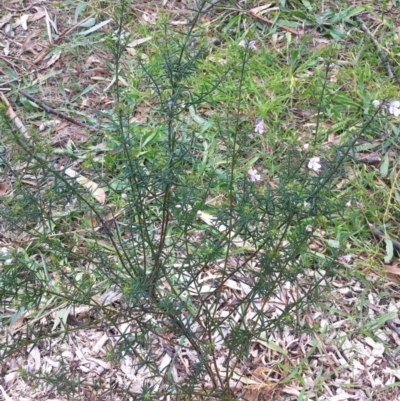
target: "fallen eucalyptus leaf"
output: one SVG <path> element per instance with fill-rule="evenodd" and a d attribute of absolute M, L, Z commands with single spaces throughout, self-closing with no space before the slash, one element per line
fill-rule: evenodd
<path fill-rule="evenodd" d="M 104 204 L 106 199 L 106 196 L 105 191 L 101 188 L 99 188 L 99 185 L 80 174 L 74 170 L 69 168 L 65 170 L 65 174 L 69 176 L 69 177 L 76 178 L 76 181 L 81 185 L 86 188 L 91 192 L 93 196 L 100 204 Z"/>

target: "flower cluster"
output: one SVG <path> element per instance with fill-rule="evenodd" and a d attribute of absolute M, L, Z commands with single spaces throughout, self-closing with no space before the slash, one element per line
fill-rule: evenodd
<path fill-rule="evenodd" d="M 264 131 L 264 122 L 261 118 L 257 118 L 256 121 L 254 129 L 254 132 L 259 133 L 257 134 L 262 134 Z"/>
<path fill-rule="evenodd" d="M 389 104 L 389 113 L 395 116 L 396 117 L 400 116 L 400 101 L 394 101 Z"/>
<path fill-rule="evenodd" d="M 260 181 L 261 177 L 258 173 L 257 175 L 257 170 L 249 168 L 251 169 L 248 170 L 248 174 L 249 176 L 251 181 L 253 182 Z"/>
<path fill-rule="evenodd" d="M 250 41 L 242 40 L 239 42 L 239 46 L 245 49 L 256 51 L 258 50 L 256 46 L 256 41 L 252 40 Z"/>
<path fill-rule="evenodd" d="M 389 113 L 395 116 L 396 117 L 400 116 L 400 101 L 396 100 L 386 104 L 382 104 L 382 102 L 378 100 L 374 100 L 372 103 L 375 108 L 377 108 L 381 107 L 389 110 Z"/>
<path fill-rule="evenodd" d="M 308 168 L 313 171 L 318 172 L 321 167 L 320 158 L 321 157 L 314 157 L 309 159 Z"/>
<path fill-rule="evenodd" d="M 2 247 L 1 249 L 0 247 L 0 255 L 4 255 L 2 256 L 7 257 L 9 256 L 9 251 L 6 247 Z M 13 260 L 12 258 L 7 258 L 4 262 L 3 264 L 6 266 L 12 264 Z M 0 265 L 1 267 L 1 263 L 0 261 Z"/>

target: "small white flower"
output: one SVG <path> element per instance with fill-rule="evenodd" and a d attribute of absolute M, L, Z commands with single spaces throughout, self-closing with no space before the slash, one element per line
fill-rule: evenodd
<path fill-rule="evenodd" d="M 256 121 L 255 128 L 254 126 L 254 131 L 259 134 L 262 134 L 264 131 L 264 123 L 262 119 L 261 118 L 257 118 Z"/>
<path fill-rule="evenodd" d="M 309 202 L 304 201 L 303 205 L 305 208 L 309 208 L 311 206 Z"/>
<path fill-rule="evenodd" d="M 304 150 L 307 151 L 308 151 L 309 147 L 309 144 L 304 144 L 303 147 Z"/>
<path fill-rule="evenodd" d="M 257 51 L 256 43 L 257 42 L 253 40 L 249 42 L 247 48 L 248 46 L 248 49 L 255 51 Z"/>
<path fill-rule="evenodd" d="M 320 161 L 320 157 L 314 157 L 310 159 L 308 164 L 308 168 L 316 172 L 318 172 L 321 167 Z"/>
<path fill-rule="evenodd" d="M 257 42 L 253 40 L 251 41 L 241 40 L 238 45 L 243 48 L 255 51 L 257 50 L 256 43 Z"/>
<path fill-rule="evenodd" d="M 6 261 L 5 259 L 4 265 L 8 266 L 12 264 L 13 263 L 13 259 L 7 259 Z"/>
<path fill-rule="evenodd" d="M 374 100 L 372 103 L 374 107 L 374 108 L 378 108 L 381 104 L 381 101 L 377 100 Z"/>
<path fill-rule="evenodd" d="M 340 261 L 341 260 L 345 263 L 350 263 L 352 258 L 352 255 L 344 255 L 340 257 Z"/>
<path fill-rule="evenodd" d="M 260 181 L 261 177 L 258 173 L 257 175 L 257 170 L 251 169 L 251 167 L 248 171 L 249 177 L 250 175 L 250 180 L 253 182 Z"/>
<path fill-rule="evenodd" d="M 128 198 L 127 194 L 123 193 L 122 195 L 121 193 L 121 197 L 123 200 L 127 200 Z"/>
<path fill-rule="evenodd" d="M 400 101 L 394 101 L 389 104 L 389 110 L 390 114 L 392 114 L 396 117 L 400 116 Z"/>
<path fill-rule="evenodd" d="M 30 362 L 28 362 L 21 368 L 28 373 L 32 373 L 34 365 Z"/>
<path fill-rule="evenodd" d="M 306 231 L 310 233 L 313 232 L 313 228 L 312 225 L 307 225 L 306 227 Z"/>
<path fill-rule="evenodd" d="M 7 253 L 9 253 L 7 248 L 5 247 L 1 247 L 0 249 L 0 253 L 5 256 L 9 254 Z"/>
<path fill-rule="evenodd" d="M 351 201 L 349 201 L 344 205 L 348 208 L 352 207 L 351 206 Z"/>

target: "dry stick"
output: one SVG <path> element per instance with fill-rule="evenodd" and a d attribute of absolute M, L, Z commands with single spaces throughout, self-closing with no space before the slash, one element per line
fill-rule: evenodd
<path fill-rule="evenodd" d="M 395 248 L 400 254 L 400 242 L 397 241 L 392 239 L 392 238 L 387 237 L 383 232 L 378 229 L 372 224 L 368 223 L 369 228 L 371 229 L 372 233 L 376 238 L 380 239 L 384 239 L 386 238 L 392 241 L 394 249 Z"/>
<path fill-rule="evenodd" d="M 24 136 L 26 139 L 30 139 L 30 136 L 28 131 L 11 106 L 8 100 L 3 93 L 0 92 L 0 97 L 5 105 L 8 107 L 6 114 L 10 119 L 14 121 L 14 123 L 18 129 Z"/>
<path fill-rule="evenodd" d="M 370 165 L 377 164 L 379 164 L 380 163 L 382 159 L 379 155 L 375 154 L 371 154 L 367 156 L 362 156 L 356 155 L 355 161 L 359 163 L 362 163 Z"/>
<path fill-rule="evenodd" d="M 53 114 L 74 124 L 93 131 L 98 131 L 98 129 L 87 124 L 73 118 L 60 111 L 54 109 L 44 104 L 37 99 L 33 96 L 25 92 L 26 91 L 19 90 L 19 93 L 36 104 L 41 108 L 48 113 Z"/>
<path fill-rule="evenodd" d="M 380 45 L 378 41 L 365 24 L 357 18 L 356 19 L 360 24 L 360 28 L 370 39 L 377 49 L 379 53 L 381 60 L 385 66 L 387 74 L 391 79 L 395 78 L 398 83 L 400 83 L 400 80 L 398 76 L 393 69 L 388 58 L 387 54 L 382 50 L 382 46 Z"/>

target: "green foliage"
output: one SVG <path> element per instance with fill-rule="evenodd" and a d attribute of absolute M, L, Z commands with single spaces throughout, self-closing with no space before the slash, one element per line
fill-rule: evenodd
<path fill-rule="evenodd" d="M 344 205 L 331 194 L 337 180 L 345 175 L 342 165 L 351 155 L 357 140 L 370 129 L 374 117 L 366 111 L 362 124 L 346 136 L 345 144 L 324 152 L 322 167 L 317 173 L 308 167 L 309 160 L 317 154 L 321 131 L 317 121 L 315 139 L 310 151 L 300 150 L 292 141 L 280 155 L 281 168 L 276 172 L 273 157 L 264 161 L 264 168 L 273 172 L 274 186 L 264 180 L 251 182 L 247 172 L 261 157 L 252 153 L 257 140 L 248 136 L 254 129 L 254 116 L 247 116 L 248 102 L 257 103 L 260 87 L 252 83 L 252 51 L 250 47 L 227 44 L 234 53 L 224 71 L 216 70 L 211 80 L 203 75 L 209 45 L 197 12 L 184 31 L 175 31 L 166 24 L 158 42 L 159 53 L 147 62 L 139 57 L 135 60 L 136 88 L 120 87 L 120 79 L 130 81 L 123 57 L 130 36 L 124 31 L 129 15 L 126 1 L 122 0 L 108 42 L 112 56 L 115 106 L 112 111 L 102 113 L 106 117 L 103 155 L 84 160 L 82 175 L 96 183 L 107 195 L 107 203 L 98 202 L 93 188 L 66 173 L 68 165 L 59 165 L 57 158 L 43 147 L 43 143 L 25 140 L 1 110 L 3 127 L 9 132 L 5 144 L 17 152 L 12 162 L 4 160 L 1 168 L 14 182 L 13 194 L 0 197 L 0 213 L 4 227 L 22 245 L 10 253 L 11 263 L 1 266 L 0 295 L 2 307 L 14 310 L 7 323 L 12 325 L 25 310 L 37 314 L 26 335 L 0 345 L 2 357 L 58 334 L 68 335 L 74 330 L 107 327 L 118 339 L 108 353 L 108 360 L 117 361 L 129 355 L 135 370 L 145 372 L 142 388 L 133 390 L 120 387 L 117 391 L 145 400 L 171 395 L 176 399 L 203 397 L 231 399 L 229 384 L 237 364 L 245 362 L 251 343 L 287 326 L 301 327 L 300 315 L 319 299 L 321 286 L 337 265 L 337 252 L 327 256 L 316 253 L 309 247 L 315 230 L 334 225 Z M 311 54 L 302 65 L 299 54 L 308 52 L 303 45 L 295 52 L 288 44 L 286 56 L 292 93 L 299 89 L 292 85 L 297 74 L 316 67 L 315 107 L 318 112 L 339 119 L 348 109 L 362 107 L 343 93 L 332 91 L 327 83 L 329 64 L 320 69 Z M 161 370 L 155 342 L 169 339 L 174 348 L 172 360 L 183 350 L 190 350 L 195 360 L 183 382 L 175 382 L 172 372 L 173 363 Z M 336 16 L 331 10 L 309 22 L 336 39 L 342 35 L 333 28 L 340 23 L 348 23 L 360 10 L 352 6 Z M 57 375 L 52 377 L 42 372 L 36 377 L 52 385 L 61 393 L 73 392 L 80 381 L 79 375 L 62 364 Z M 130 121 L 135 108 L 143 97 L 152 105 L 152 119 L 139 123 Z M 53 327 L 34 323 L 44 318 L 49 304 L 59 308 Z M 68 311 L 83 305 L 90 310 L 89 316 L 74 325 Z M 257 78 L 266 80 L 281 72 L 272 58 Z M 232 288 L 236 299 L 221 312 L 225 288 Z M 295 293 L 281 299 L 279 295 L 287 283 L 300 284 Z M 272 101 L 259 107 L 266 117 L 275 106 Z M 227 351 L 222 372 L 217 349 Z M 272 312 L 266 307 L 272 298 L 280 305 Z M 279 119 L 270 117 L 271 126 L 281 128 Z M 123 330 L 124 323 L 133 323 L 134 332 Z M 210 383 L 209 389 L 199 387 L 205 376 Z M 202 115 L 205 109 L 215 110 L 212 116 Z M 63 152 L 69 162 L 74 154 Z M 279 102 L 288 95 L 278 93 Z M 81 5 L 74 19 L 84 10 Z"/>

